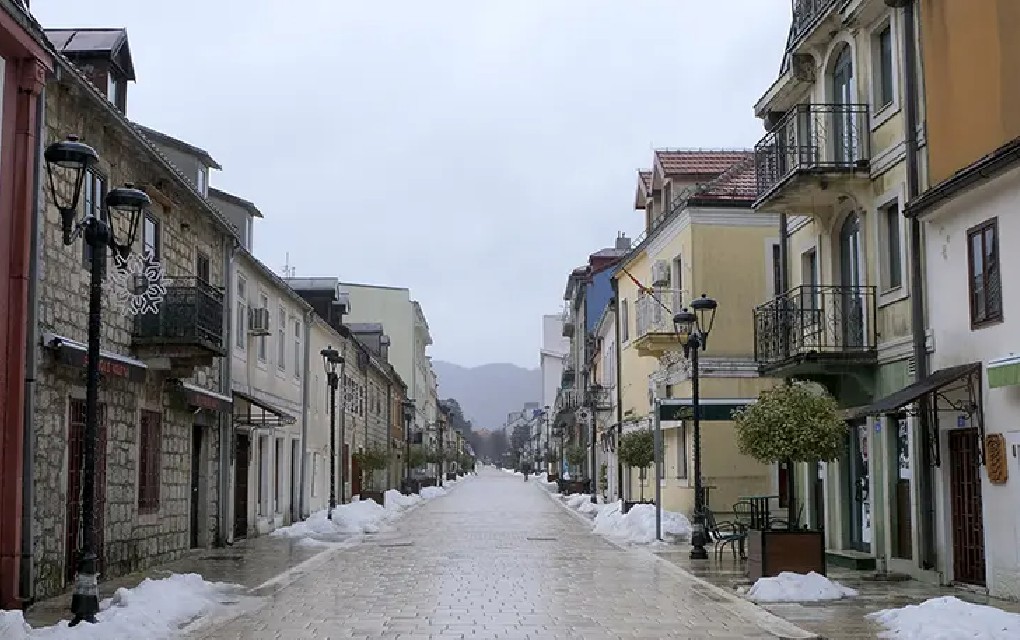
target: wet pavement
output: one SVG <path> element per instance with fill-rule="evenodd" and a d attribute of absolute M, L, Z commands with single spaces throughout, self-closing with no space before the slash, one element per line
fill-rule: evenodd
<path fill-rule="evenodd" d="M 938 586 L 913 580 L 875 580 L 875 572 L 862 572 L 833 567 L 828 573 L 829 578 L 858 591 L 859 596 L 836 601 L 813 603 L 778 603 L 760 605 L 765 609 L 823 638 L 834 640 L 857 640 L 877 637 L 883 627 L 865 618 L 868 613 L 920 603 L 928 599 L 948 595 L 973 603 L 993 606 L 1011 612 L 1020 612 L 1020 603 L 1008 602 L 965 590 Z M 719 587 L 735 593 L 738 588 L 750 586 L 741 561 L 735 560 L 727 549 L 720 560 L 713 558 L 708 561 L 690 561 L 688 548 L 656 552 L 657 555 L 683 569 Z"/>
<path fill-rule="evenodd" d="M 356 547 L 331 551 L 287 586 L 266 597 L 258 609 L 204 626 L 187 636 L 196 640 L 339 638 L 522 638 L 599 640 L 611 638 L 744 638 L 813 637 L 805 632 L 755 606 L 695 578 L 645 551 L 624 549 L 591 534 L 589 525 L 554 502 L 537 484 L 493 469 L 484 469 L 445 495 L 409 512 L 388 532 L 377 534 Z"/>
<path fill-rule="evenodd" d="M 264 594 L 283 586 L 304 563 L 311 564 L 327 549 L 322 546 L 309 546 L 292 539 L 266 536 L 238 542 L 227 548 L 197 550 L 176 561 L 149 570 L 104 581 L 99 584 L 101 599 L 110 598 L 119 587 L 133 588 L 146 578 L 159 579 L 174 573 L 199 573 L 207 580 L 240 584 L 253 594 Z M 72 596 L 68 593 L 33 604 L 25 614 L 26 621 L 35 627 L 48 626 L 72 617 L 69 607 Z"/>

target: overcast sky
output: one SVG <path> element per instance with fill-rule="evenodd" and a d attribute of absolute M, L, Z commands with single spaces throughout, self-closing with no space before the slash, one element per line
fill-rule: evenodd
<path fill-rule="evenodd" d="M 752 147 L 763 132 L 751 106 L 776 78 L 790 17 L 790 0 L 405 0 L 173 0 L 31 0 L 32 11 L 45 27 L 127 27 L 138 80 L 127 93 L 131 118 L 208 150 L 225 169 L 212 175 L 211 184 L 256 202 L 266 216 L 256 227 L 255 254 L 279 273 L 289 257 L 299 276 L 337 276 L 348 281 L 409 287 L 424 308 L 434 340 L 432 356 L 470 366 L 493 361 L 537 367 L 542 314 L 559 311 L 567 273 L 590 253 L 612 243 L 618 231 L 640 232 L 642 215 L 632 209 L 637 169 L 649 165 L 655 147 Z"/>

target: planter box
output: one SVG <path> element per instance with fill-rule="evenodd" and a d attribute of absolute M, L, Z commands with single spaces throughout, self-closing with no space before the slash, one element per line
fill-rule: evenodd
<path fill-rule="evenodd" d="M 457 479 L 457 472 L 447 472 L 446 475 L 446 480 L 452 481 Z"/>
<path fill-rule="evenodd" d="M 558 483 L 560 492 L 566 495 L 577 493 L 587 493 L 590 482 L 587 480 L 559 480 Z"/>
<path fill-rule="evenodd" d="M 401 480 L 401 494 L 408 495 L 417 494 L 421 488 L 421 483 L 416 479 L 411 478 Z"/>
<path fill-rule="evenodd" d="M 420 486 L 421 488 L 433 486 L 437 486 L 437 479 L 434 477 L 424 477 L 420 479 Z"/>
<path fill-rule="evenodd" d="M 553 474 L 548 474 L 547 478 L 547 482 L 554 483 L 558 483 L 559 479 L 559 475 L 555 473 L 551 473 Z"/>
<path fill-rule="evenodd" d="M 793 530 L 761 530 L 753 529 L 748 532 L 747 547 L 747 570 L 749 579 L 754 581 L 762 577 L 773 577 L 784 571 L 789 571 L 804 574 L 814 571 L 822 575 L 826 575 L 826 567 L 824 535 L 821 531 Z"/>
<path fill-rule="evenodd" d="M 366 491 L 364 490 L 360 492 L 360 500 L 366 500 L 371 499 L 381 506 L 384 506 L 384 492 L 380 491 Z"/>
<path fill-rule="evenodd" d="M 633 506 L 641 504 L 649 504 L 654 506 L 654 501 L 645 500 L 643 501 L 630 501 L 624 500 L 622 507 L 622 513 L 627 514 Z"/>

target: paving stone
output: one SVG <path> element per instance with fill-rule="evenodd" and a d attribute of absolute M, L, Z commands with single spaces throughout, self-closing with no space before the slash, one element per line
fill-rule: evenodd
<path fill-rule="evenodd" d="M 336 551 L 293 583 L 269 597 L 261 608 L 191 633 L 193 640 L 219 640 L 246 637 L 326 638 L 524 638 L 596 640 L 614 638 L 773 638 L 778 619 L 740 600 L 706 593 L 704 584 L 667 566 L 649 553 L 622 549 L 591 533 L 590 527 L 553 502 L 541 487 L 489 468 L 459 484 L 451 493 L 408 513 L 393 529 L 360 546 Z M 392 547 L 397 541 L 413 544 Z"/>

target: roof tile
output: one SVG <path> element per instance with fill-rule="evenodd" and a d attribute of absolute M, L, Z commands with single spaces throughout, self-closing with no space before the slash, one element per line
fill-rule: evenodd
<path fill-rule="evenodd" d="M 741 149 L 726 149 L 704 150 L 700 149 L 678 150 L 663 149 L 655 151 L 655 162 L 664 175 L 716 176 L 745 158 L 750 151 Z"/>

